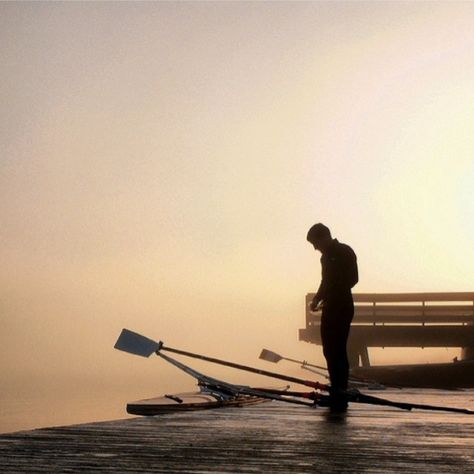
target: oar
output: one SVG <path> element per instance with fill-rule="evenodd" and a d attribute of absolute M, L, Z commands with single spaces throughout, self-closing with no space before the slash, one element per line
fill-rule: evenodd
<path fill-rule="evenodd" d="M 406 402 L 395 402 L 385 399 L 364 394 L 355 389 L 347 391 L 348 401 L 352 402 L 368 404 L 391 406 L 402 409 L 410 410 L 415 409 L 452 412 L 474 415 L 474 410 L 452 407 L 445 407 L 422 404 L 418 404 Z"/>
<path fill-rule="evenodd" d="M 327 385 L 262 370 L 226 361 L 167 347 L 165 347 L 161 341 L 157 342 L 124 328 L 114 347 L 120 350 L 145 357 L 148 357 L 155 352 L 163 358 L 168 357 L 160 353 L 161 350 L 165 350 L 179 354 L 227 366 L 234 368 L 291 382 L 322 390 L 331 391 L 331 387 Z M 410 410 L 414 408 L 454 412 L 468 414 L 474 414 L 473 410 L 459 408 L 443 407 L 419 404 L 413 404 L 401 402 L 394 402 L 384 399 L 363 394 L 356 390 L 349 390 L 340 393 L 346 396 L 349 402 L 363 403 L 379 405 L 385 405 Z"/>
<path fill-rule="evenodd" d="M 301 368 L 308 371 L 320 376 L 324 377 L 327 379 L 329 379 L 329 375 L 322 372 L 318 370 L 308 367 L 304 364 L 300 366 L 302 367 Z"/>
<path fill-rule="evenodd" d="M 272 372 L 267 371 L 223 360 L 168 347 L 164 345 L 162 341 L 157 342 L 127 329 L 123 329 L 114 347 L 119 350 L 144 357 L 148 357 L 156 352 L 157 354 L 161 351 L 166 351 L 198 359 L 242 370 L 306 386 L 317 389 L 329 391 L 330 387 L 328 385 Z"/>
<path fill-rule="evenodd" d="M 467 414 L 474 414 L 474 411 L 468 409 L 452 407 L 443 407 L 424 404 L 417 404 L 405 402 L 398 402 L 377 397 L 366 395 L 360 392 L 356 389 L 350 389 L 345 392 L 346 397 L 348 402 L 355 403 L 370 404 L 382 406 L 388 406 L 406 410 L 419 409 L 437 411 L 443 411 Z M 330 399 L 328 395 L 322 395 L 316 392 L 305 392 L 274 389 L 262 389 L 272 394 L 279 395 L 285 394 L 289 396 L 298 397 L 314 400 L 316 404 L 329 403 Z"/>
<path fill-rule="evenodd" d="M 327 372 L 328 370 L 326 367 L 320 366 L 310 363 L 306 361 L 302 361 L 282 356 L 279 354 L 274 352 L 267 349 L 262 349 L 259 358 L 266 361 L 274 363 L 278 363 L 280 360 L 284 360 L 296 363 L 301 364 L 301 368 L 321 376 L 328 378 L 328 374 L 313 369 L 315 368 L 326 371 Z M 349 380 L 350 384 L 357 385 L 367 385 L 368 381 L 364 381 L 350 377 Z"/>
<path fill-rule="evenodd" d="M 327 371 L 328 369 L 325 367 L 312 364 L 305 361 L 302 361 L 282 356 L 272 351 L 266 349 L 262 349 L 259 358 L 266 361 L 270 362 L 277 363 L 281 360 L 284 360 L 297 363 L 301 365 Z"/>
<path fill-rule="evenodd" d="M 268 392 L 263 389 L 255 389 L 250 387 L 237 385 L 222 381 L 203 374 L 192 368 L 160 352 L 163 347 L 162 342 L 157 342 L 126 329 L 123 330 L 114 347 L 125 352 L 144 357 L 148 357 L 154 353 L 171 364 L 198 380 L 199 384 L 217 389 L 225 390 L 234 396 L 242 394 L 251 396 L 308 406 L 314 406 L 314 403 L 310 403 L 300 400 L 292 398 L 288 398 L 281 395 L 288 395 L 285 391 L 275 392 Z"/>

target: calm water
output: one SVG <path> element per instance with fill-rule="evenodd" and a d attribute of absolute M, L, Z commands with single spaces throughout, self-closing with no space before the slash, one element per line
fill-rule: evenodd
<path fill-rule="evenodd" d="M 109 394 L 95 390 L 45 393 L 41 391 L 37 393 L 24 393 L 13 396 L 0 395 L 0 433 L 4 433 L 43 427 L 74 424 L 87 422 L 123 418 L 127 417 L 124 403 L 126 394 L 115 393 Z"/>
<path fill-rule="evenodd" d="M 140 387 L 127 386 L 125 382 L 122 387 L 116 387 L 112 390 L 106 387 L 86 387 L 79 384 L 66 390 L 37 387 L 31 391 L 19 393 L 7 393 L 3 392 L 0 396 L 0 432 L 3 433 L 36 428 L 126 418 L 125 406 L 127 401 L 163 394 L 163 390 L 147 389 Z M 365 391 L 369 394 L 397 401 L 402 401 L 468 408 L 474 410 L 474 390 L 456 391 L 410 389 L 397 390 L 391 389 L 384 391 Z M 474 417 L 460 415 L 464 422 L 474 422 Z M 433 416 L 432 412 L 417 412 L 427 417 Z M 191 384 L 186 390 L 193 389 Z"/>
<path fill-rule="evenodd" d="M 159 394 L 166 390 L 175 391 L 172 382 L 156 380 L 140 380 L 125 378 L 117 380 L 89 378 L 58 377 L 57 379 L 46 378 L 40 379 L 27 378 L 0 384 L 0 433 L 5 433 L 36 428 L 124 418 L 128 417 L 125 408 L 126 402 Z M 186 388 L 190 391 L 193 387 L 192 381 Z"/>

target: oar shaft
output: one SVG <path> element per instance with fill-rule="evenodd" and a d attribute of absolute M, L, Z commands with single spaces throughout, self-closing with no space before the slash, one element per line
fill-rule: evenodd
<path fill-rule="evenodd" d="M 325 395 L 322 395 L 317 392 L 311 391 L 313 392 L 306 392 L 286 390 L 267 388 L 255 388 L 255 390 L 259 390 L 264 391 L 268 393 L 281 395 L 286 396 L 297 397 L 316 401 L 320 399 L 329 396 Z"/>
<path fill-rule="evenodd" d="M 364 394 L 360 393 L 354 394 L 349 394 L 348 401 L 352 402 L 372 404 L 379 405 L 391 406 L 399 408 L 408 410 L 417 409 L 437 411 L 442 411 L 459 413 L 468 414 L 474 414 L 474 411 L 468 409 L 452 407 L 436 406 L 424 404 L 420 404 L 405 402 L 396 402 L 381 398 L 375 397 L 368 395 Z"/>
<path fill-rule="evenodd" d="M 317 365 L 313 364 L 307 362 L 285 357 L 282 357 L 282 359 L 288 361 L 300 364 L 304 366 L 315 368 L 326 371 L 328 370 L 327 367 Z"/>
<path fill-rule="evenodd" d="M 322 390 L 328 390 L 329 386 L 324 384 L 281 374 L 259 369 L 223 360 L 189 352 L 164 346 L 160 349 L 170 352 L 194 358 L 230 367 L 241 370 L 290 382 Z"/>
<path fill-rule="evenodd" d="M 462 408 L 437 406 L 422 404 L 417 404 L 405 402 L 398 402 L 363 394 L 359 392 L 357 393 L 346 392 L 347 400 L 350 402 L 355 403 L 370 404 L 382 406 L 388 406 L 400 409 L 409 410 L 415 409 L 437 411 L 441 411 L 468 414 L 474 414 L 474 411 Z M 264 391 L 276 395 L 284 395 L 314 400 L 317 406 L 319 401 L 328 399 L 328 395 L 321 395 L 316 392 L 303 392 L 286 390 L 259 388 L 258 390 Z"/>

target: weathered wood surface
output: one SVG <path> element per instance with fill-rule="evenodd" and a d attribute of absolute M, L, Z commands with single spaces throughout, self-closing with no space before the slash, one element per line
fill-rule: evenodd
<path fill-rule="evenodd" d="M 407 412 L 389 408 L 359 405 L 352 405 L 346 417 L 329 416 L 326 409 L 311 409 L 273 402 L 244 408 L 230 408 L 183 413 L 52 428 L 0 435 L 0 471 L 9 473 L 22 472 L 121 472 L 253 473 L 257 472 L 272 473 L 351 473 L 474 473 L 474 416 L 417 411 Z M 405 400 L 414 399 L 411 393 L 394 391 L 382 394 L 386 398 Z M 443 403 L 460 406 L 455 394 Z M 423 400 L 430 403 L 443 401 L 434 395 Z M 419 396 L 413 401 L 422 402 Z"/>

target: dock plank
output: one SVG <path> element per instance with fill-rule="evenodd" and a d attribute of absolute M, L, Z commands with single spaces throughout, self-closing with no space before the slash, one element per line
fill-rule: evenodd
<path fill-rule="evenodd" d="M 244 408 L 230 408 L 138 418 L 43 429 L 0 435 L 0 468 L 2 472 L 129 472 L 170 473 L 175 472 L 200 473 L 253 473 L 258 472 L 273 473 L 356 472 L 371 473 L 390 472 L 419 473 L 474 473 L 474 417 L 455 414 L 400 411 L 392 408 L 352 405 L 347 416 L 330 416 L 326 409 L 311 409 L 272 402 Z"/>

